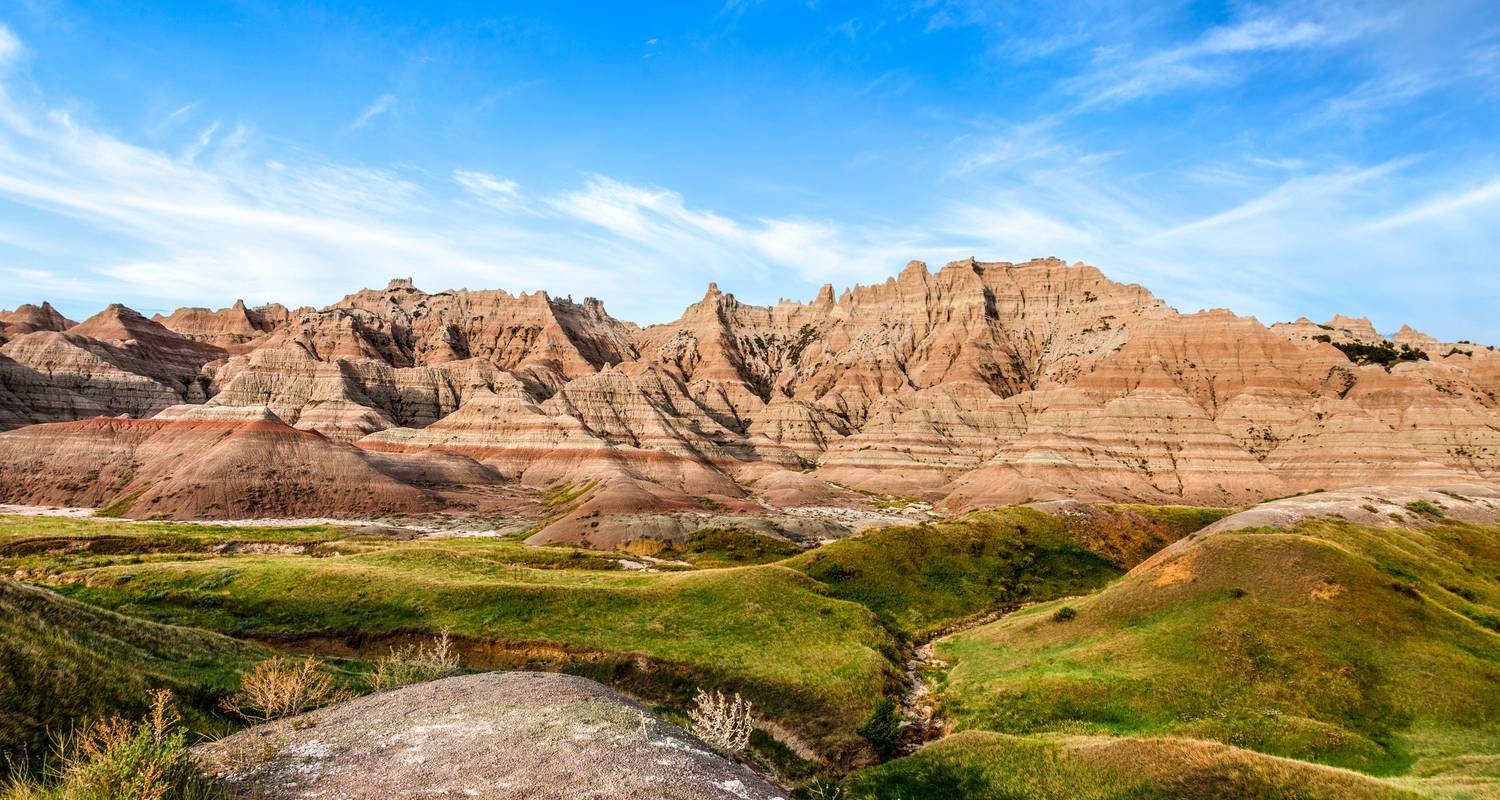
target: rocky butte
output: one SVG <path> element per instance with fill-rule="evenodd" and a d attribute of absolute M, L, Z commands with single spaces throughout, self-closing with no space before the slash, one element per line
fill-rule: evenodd
<path fill-rule="evenodd" d="M 932 269 L 917 261 L 879 285 L 821 289 L 813 301 L 750 306 L 713 286 L 675 322 L 643 327 L 612 318 L 599 301 L 493 291 L 420 291 L 408 278 L 350 295 L 326 308 L 187 308 L 150 319 L 116 304 L 77 324 L 43 303 L 0 314 L 0 502 L 97 508 L 131 518 L 367 517 L 394 514 L 515 518 L 532 540 L 612 547 L 627 537 L 677 538 L 723 520 L 796 538 L 827 538 L 890 517 L 894 506 L 950 513 L 1007 503 L 1064 499 L 1222 505 L 1375 482 L 1413 486 L 1495 482 L 1500 475 L 1500 358 L 1491 346 L 1438 342 L 1408 327 L 1388 340 L 1361 318 L 1266 325 L 1224 310 L 1181 314 L 1140 286 L 1115 283 L 1094 267 L 1047 258 L 1016 264 L 967 260 Z"/>

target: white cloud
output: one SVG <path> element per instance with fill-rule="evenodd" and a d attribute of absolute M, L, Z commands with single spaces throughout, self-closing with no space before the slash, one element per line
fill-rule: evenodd
<path fill-rule="evenodd" d="M 522 193 L 518 182 L 511 179 L 503 179 L 482 171 L 456 169 L 452 171 L 452 178 L 478 201 L 489 208 L 504 212 L 523 212 L 534 215 L 538 213 L 529 203 Z"/>
<path fill-rule="evenodd" d="M 519 185 L 516 181 L 508 179 L 500 179 L 487 173 L 476 171 L 454 170 L 453 175 L 456 181 L 475 194 L 481 196 L 497 196 L 506 198 L 510 200 L 516 200 L 520 198 Z"/>
<path fill-rule="evenodd" d="M 1382 230 L 1402 228 L 1422 223 L 1441 223 L 1462 217 L 1476 210 L 1494 205 L 1500 205 L 1500 176 L 1480 186 L 1451 193 L 1446 193 L 1424 200 L 1416 205 L 1374 222 L 1367 227 L 1371 230 Z"/>
<path fill-rule="evenodd" d="M 1282 220 L 1288 212 L 1296 209 L 1301 219 L 1332 210 L 1353 191 L 1410 163 L 1404 159 L 1364 169 L 1335 171 L 1290 179 L 1272 189 L 1228 209 L 1163 230 L 1153 235 L 1152 240 L 1163 241 L 1206 234 L 1267 218 Z M 1278 242 L 1274 238 L 1263 241 L 1263 246 L 1278 247 Z"/>
<path fill-rule="evenodd" d="M 362 128 L 375 118 L 390 111 L 396 105 L 398 98 L 393 94 L 383 94 L 378 97 L 363 111 L 345 127 L 345 132 L 351 132 Z"/>
<path fill-rule="evenodd" d="M 1110 52 L 1094 70 L 1066 82 L 1066 87 L 1081 96 L 1079 109 L 1116 105 L 1155 96 L 1186 87 L 1234 82 L 1241 79 L 1246 71 L 1245 63 L 1232 57 L 1340 44 L 1362 34 L 1366 27 L 1345 21 L 1337 26 L 1307 19 L 1291 20 L 1276 16 L 1260 16 L 1209 30 L 1194 41 L 1149 52 L 1141 56 L 1116 58 Z"/>
<path fill-rule="evenodd" d="M 4 67 L 19 57 L 23 49 L 20 39 L 4 23 L 0 23 L 0 68 Z"/>
<path fill-rule="evenodd" d="M 1277 18 L 1257 18 L 1232 26 L 1214 28 L 1206 33 L 1197 49 L 1207 54 L 1228 54 L 1261 51 L 1279 50 L 1316 44 L 1328 41 L 1331 37 L 1322 25 L 1306 20 L 1291 22 Z"/>
<path fill-rule="evenodd" d="M 191 163 L 205 150 L 209 147 L 220 126 L 220 122 L 216 121 L 201 131 L 193 143 L 183 152 L 182 160 Z"/>
<path fill-rule="evenodd" d="M 547 201 L 556 214 L 601 228 L 619 240 L 630 243 L 645 260 L 661 263 L 689 263 L 705 265 L 720 276 L 729 272 L 751 281 L 773 279 L 780 271 L 789 270 L 806 282 L 877 280 L 886 277 L 905 260 L 902 254 L 914 252 L 925 237 L 899 227 L 866 228 L 816 220 L 764 218 L 738 221 L 713 212 L 689 208 L 680 194 L 666 189 L 630 185 L 602 176 L 593 176 L 582 189 L 560 193 Z"/>
<path fill-rule="evenodd" d="M 243 293 L 248 301 L 322 305 L 362 286 L 382 283 L 389 275 L 413 275 L 424 288 L 481 287 L 585 293 L 606 298 L 614 314 L 654 322 L 675 315 L 709 281 L 733 274 L 744 297 L 795 294 L 798 282 L 878 280 L 897 269 L 919 239 L 894 228 L 863 229 L 817 220 L 776 218 L 739 219 L 691 206 L 676 192 L 592 175 L 579 187 L 528 197 L 516 181 L 477 170 L 453 169 L 451 178 L 475 203 L 454 202 L 424 186 L 423 176 L 330 162 L 278 145 L 273 149 L 248 126 L 208 126 L 179 154 L 130 142 L 46 106 L 27 106 L 0 92 L 0 205 L 26 206 L 53 222 L 43 229 L 65 232 L 62 248 L 20 247 L 26 261 L 9 260 L 7 295 L 35 292 L 80 303 L 114 299 L 154 311 L 173 304 L 224 305 Z"/>

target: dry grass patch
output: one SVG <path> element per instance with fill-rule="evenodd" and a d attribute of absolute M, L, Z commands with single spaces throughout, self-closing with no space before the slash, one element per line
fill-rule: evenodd
<path fill-rule="evenodd" d="M 380 691 L 435 680 L 453 675 L 459 670 L 459 656 L 453 646 L 450 631 L 445 628 L 428 643 L 414 643 L 392 649 L 387 655 L 377 658 L 373 668 L 366 676 L 367 683 L 372 691 Z"/>
<path fill-rule="evenodd" d="M 317 659 L 310 656 L 300 661 L 277 656 L 258 664 L 243 676 L 240 690 L 226 699 L 223 704 L 225 709 L 252 722 L 259 723 L 290 717 L 347 699 L 353 695 L 338 686 L 334 679 L 323 671 Z"/>
<path fill-rule="evenodd" d="M 15 778 L 0 794 L 0 800 L 219 800 L 228 796 L 214 783 L 202 777 L 188 747 L 187 732 L 167 690 L 152 690 L 147 716 L 133 722 L 115 716 L 96 721 L 59 745 L 51 770 L 36 778 Z"/>

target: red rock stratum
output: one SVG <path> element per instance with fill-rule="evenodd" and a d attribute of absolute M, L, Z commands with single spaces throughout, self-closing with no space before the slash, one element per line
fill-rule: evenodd
<path fill-rule="evenodd" d="M 1266 325 L 1224 310 L 1180 314 L 1140 286 L 1115 283 L 1093 267 L 1048 258 L 1019 264 L 956 261 L 934 272 L 916 261 L 882 284 L 822 290 L 811 303 L 743 304 L 714 285 L 676 321 L 644 328 L 611 318 L 600 303 L 500 291 L 420 292 L 408 279 L 352 294 L 326 308 L 188 308 L 150 320 L 117 304 L 78 324 L 44 304 L 0 313 L 0 428 L 0 476 L 9 502 L 109 506 L 129 516 L 199 517 L 369 515 L 453 506 L 450 489 L 529 492 L 541 498 L 537 540 L 614 544 L 622 535 L 599 521 L 614 514 L 637 515 L 635 535 L 681 535 L 681 514 L 776 518 L 782 530 L 811 510 L 925 502 L 946 513 L 1033 499 L 1234 505 L 1299 492 L 1375 483 L 1413 486 L 1495 482 L 1500 473 L 1500 355 L 1485 345 L 1442 343 L 1406 327 L 1388 341 L 1359 318 Z"/>

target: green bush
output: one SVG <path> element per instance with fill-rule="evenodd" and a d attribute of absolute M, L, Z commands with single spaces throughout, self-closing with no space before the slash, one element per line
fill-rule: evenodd
<path fill-rule="evenodd" d="M 882 759 L 888 759 L 898 754 L 901 742 L 900 717 L 896 701 L 888 696 L 883 696 L 876 701 L 870 717 L 855 731 L 869 742 Z"/>
<path fill-rule="evenodd" d="M 1405 507 L 1408 511 L 1437 519 L 1445 516 L 1443 509 L 1435 504 L 1424 500 L 1419 500 L 1406 504 Z"/>
<path fill-rule="evenodd" d="M 1430 360 L 1426 352 L 1404 343 L 1398 348 L 1390 342 L 1381 342 L 1373 345 L 1359 342 L 1332 342 L 1333 346 L 1342 351 L 1351 362 L 1362 365 L 1380 365 L 1388 371 L 1397 363 Z"/>
<path fill-rule="evenodd" d="M 1077 617 L 1077 610 L 1070 606 L 1065 606 L 1058 609 L 1052 616 L 1052 620 L 1059 623 L 1071 621 Z"/>

